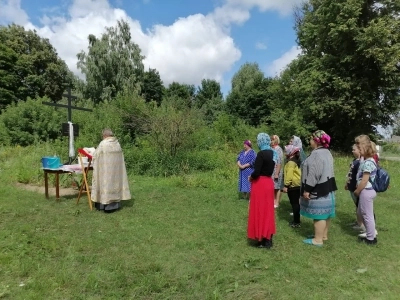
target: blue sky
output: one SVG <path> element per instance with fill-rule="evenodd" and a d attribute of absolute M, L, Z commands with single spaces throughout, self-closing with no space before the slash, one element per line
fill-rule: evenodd
<path fill-rule="evenodd" d="M 140 46 L 146 58 L 144 62 L 146 67 L 157 68 L 165 84 L 175 81 L 198 85 L 203 77 L 220 81 L 225 96 L 230 89 L 231 78 L 244 62 L 257 62 L 267 76 L 275 76 L 300 52 L 296 46 L 291 9 L 300 0 L 204 0 L 200 1 L 166 0 L 30 0 L 0 0 L 0 21 L 3 25 L 13 22 L 24 26 L 28 29 L 36 29 L 41 36 L 48 38 L 74 73 L 82 77 L 76 66 L 76 53 L 87 49 L 87 36 L 91 33 L 99 36 L 106 26 L 114 26 L 119 19 L 124 18 L 130 23 L 133 40 Z"/>

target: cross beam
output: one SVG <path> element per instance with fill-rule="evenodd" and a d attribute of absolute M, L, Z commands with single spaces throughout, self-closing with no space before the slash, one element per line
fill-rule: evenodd
<path fill-rule="evenodd" d="M 71 92 L 71 88 L 69 87 L 67 91 L 67 94 L 63 94 L 63 97 L 66 97 L 68 101 L 68 105 L 55 103 L 49 102 L 43 102 L 41 103 L 47 105 L 52 106 L 66 108 L 68 109 L 68 121 L 71 122 L 72 122 L 72 109 L 80 110 L 84 111 L 88 111 L 92 112 L 92 109 L 82 108 L 74 106 L 72 106 L 72 100 L 78 99 L 77 98 L 77 97 L 72 95 Z"/>
<path fill-rule="evenodd" d="M 68 122 L 71 122 L 72 124 L 72 109 L 80 110 L 84 111 L 88 111 L 92 112 L 92 109 L 82 108 L 74 106 L 72 106 L 72 100 L 78 99 L 77 98 L 77 97 L 72 95 L 71 93 L 71 89 L 72 88 L 68 87 L 67 94 L 63 94 L 62 96 L 67 98 L 68 101 L 68 105 L 55 103 L 49 102 L 42 102 L 42 104 L 56 107 L 67 108 L 68 110 Z M 70 157 L 69 158 L 68 164 L 71 164 L 73 159 L 74 158 Z M 72 139 L 73 141 L 73 136 Z"/>

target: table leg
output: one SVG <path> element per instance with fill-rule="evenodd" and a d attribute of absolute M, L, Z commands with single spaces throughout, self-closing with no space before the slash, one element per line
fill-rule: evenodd
<path fill-rule="evenodd" d="M 45 196 L 48 200 L 49 197 L 48 190 L 48 174 L 45 170 L 44 172 L 45 188 Z"/>
<path fill-rule="evenodd" d="M 58 200 L 60 198 L 59 195 L 59 175 L 58 173 L 54 174 L 56 175 L 56 199 Z"/>

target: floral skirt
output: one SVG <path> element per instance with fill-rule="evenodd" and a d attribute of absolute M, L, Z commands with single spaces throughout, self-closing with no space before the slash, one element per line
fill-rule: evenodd
<path fill-rule="evenodd" d="M 324 220 L 335 217 L 335 194 L 332 192 L 327 195 L 315 199 L 307 200 L 302 197 L 300 199 L 300 213 L 302 216 L 310 218 L 316 220 Z"/>

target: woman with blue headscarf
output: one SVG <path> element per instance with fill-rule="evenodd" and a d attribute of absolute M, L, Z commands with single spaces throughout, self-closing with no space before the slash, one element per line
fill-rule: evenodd
<path fill-rule="evenodd" d="M 248 230 L 248 238 L 258 242 L 258 247 L 265 248 L 272 248 L 272 237 L 276 232 L 274 206 L 274 182 L 271 176 L 273 174 L 275 165 L 278 159 L 278 155 L 271 147 L 271 140 L 268 134 L 264 133 L 260 133 L 257 137 L 257 143 L 260 150 L 257 154 L 254 166 L 254 170 L 248 179 L 251 183 L 251 190 L 249 207 Z"/>

